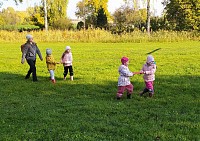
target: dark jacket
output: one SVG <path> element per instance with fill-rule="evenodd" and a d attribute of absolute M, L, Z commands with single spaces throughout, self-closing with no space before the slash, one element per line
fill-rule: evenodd
<path fill-rule="evenodd" d="M 41 53 L 39 49 L 40 48 L 38 48 L 36 43 L 32 42 L 32 44 L 28 42 L 27 41 L 24 45 L 22 52 L 22 59 L 23 61 L 26 57 L 27 60 L 36 60 L 36 55 L 37 53 L 41 61 L 42 60 L 43 60 Z"/>

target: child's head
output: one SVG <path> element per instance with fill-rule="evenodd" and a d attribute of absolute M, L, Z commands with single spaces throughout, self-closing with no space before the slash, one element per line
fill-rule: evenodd
<path fill-rule="evenodd" d="M 71 47 L 70 46 L 66 46 L 65 51 L 66 52 L 70 53 L 69 52 L 71 51 Z"/>
<path fill-rule="evenodd" d="M 32 42 L 33 40 L 33 36 L 29 34 L 27 35 L 26 36 L 27 41 Z"/>
<path fill-rule="evenodd" d="M 52 50 L 50 49 L 46 49 L 46 53 L 47 55 L 51 55 L 52 54 Z"/>
<path fill-rule="evenodd" d="M 148 55 L 147 58 L 147 62 L 146 60 L 147 64 L 152 65 L 150 64 L 154 64 L 154 60 L 155 61 L 152 55 Z"/>
<path fill-rule="evenodd" d="M 121 59 L 121 63 L 126 66 L 129 64 L 129 59 L 126 57 L 122 57 Z"/>

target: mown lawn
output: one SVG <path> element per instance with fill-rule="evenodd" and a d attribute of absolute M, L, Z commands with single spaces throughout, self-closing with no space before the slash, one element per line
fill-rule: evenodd
<path fill-rule="evenodd" d="M 35 83 L 24 78 L 28 69 L 28 63 L 20 64 L 21 59 L 20 44 L 18 43 L 0 44 L 0 120 L 0 140 L 74 140 L 98 140 L 129 141 L 133 140 L 137 141 L 166 140 L 179 140 L 183 141 L 194 140 L 200 140 L 200 59 L 200 42 L 192 42 L 156 43 L 55 43 L 37 43 L 44 57 L 46 48 L 52 48 L 55 59 L 59 61 L 66 45 L 71 45 L 74 61 L 74 81 L 69 81 L 69 75 L 66 81 L 63 80 L 63 69 L 62 65 L 58 65 L 55 72 L 57 83 L 53 85 L 49 80 L 49 74 L 46 68 L 46 63 L 37 59 L 37 73 L 39 81 Z M 155 94 L 153 98 L 141 97 L 138 94 L 144 86 L 142 75 L 136 75 L 130 79 L 134 86 L 133 99 L 127 100 L 125 94 L 122 100 L 118 101 L 115 98 L 117 89 L 118 69 L 121 57 L 126 56 L 130 58 L 129 70 L 134 71 L 139 71 L 146 59 L 147 54 L 152 52 L 155 58 L 157 66 L 155 85 Z"/>

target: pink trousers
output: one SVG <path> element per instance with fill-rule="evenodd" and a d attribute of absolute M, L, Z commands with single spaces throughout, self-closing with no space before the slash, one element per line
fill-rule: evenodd
<path fill-rule="evenodd" d="M 146 88 L 149 89 L 154 90 L 153 83 L 153 81 L 148 81 L 150 82 L 145 82 Z"/>
<path fill-rule="evenodd" d="M 122 97 L 123 94 L 125 90 L 127 90 L 127 94 L 132 94 L 133 90 L 133 88 L 134 88 L 132 84 L 124 86 L 118 86 L 117 97 Z"/>

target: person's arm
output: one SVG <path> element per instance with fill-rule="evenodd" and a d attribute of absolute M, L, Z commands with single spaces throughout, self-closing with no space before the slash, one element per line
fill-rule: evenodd
<path fill-rule="evenodd" d="M 22 50 L 22 54 L 21 63 L 24 64 L 26 55 L 28 51 L 28 45 L 25 45 Z"/>
<path fill-rule="evenodd" d="M 36 52 L 38 55 L 41 61 L 43 60 L 42 54 L 41 53 L 37 45 L 38 44 L 35 44 L 36 48 Z"/>
<path fill-rule="evenodd" d="M 144 74 L 144 66 L 145 66 L 144 64 L 141 70 L 140 69 L 140 74 Z"/>
<path fill-rule="evenodd" d="M 130 77 L 134 75 L 133 72 L 131 72 L 127 69 L 123 67 L 121 68 L 120 69 L 120 73 L 124 76 Z"/>
<path fill-rule="evenodd" d="M 63 61 L 65 54 L 66 53 L 63 53 L 61 58 L 60 61 L 63 65 L 64 61 L 64 59 Z"/>

